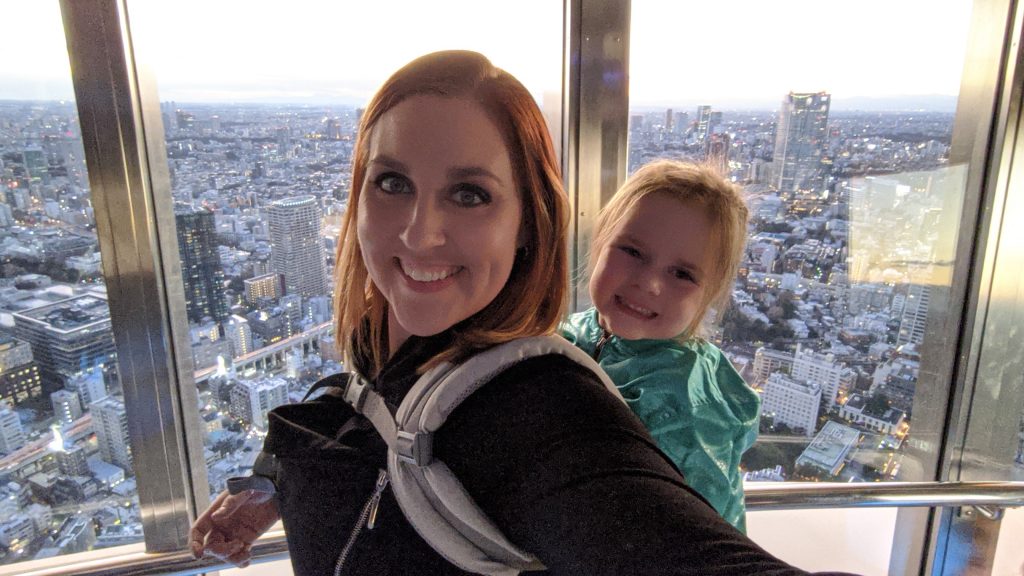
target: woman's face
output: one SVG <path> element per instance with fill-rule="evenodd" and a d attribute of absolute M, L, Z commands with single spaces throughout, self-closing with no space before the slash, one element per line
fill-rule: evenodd
<path fill-rule="evenodd" d="M 507 148 L 496 125 L 479 104 L 467 99 L 426 95 L 409 98 L 382 115 L 369 134 L 367 166 L 358 204 L 357 230 L 362 256 L 371 279 L 389 303 L 389 346 L 392 354 L 410 335 L 427 336 L 437 334 L 482 310 L 497 296 L 509 278 L 514 261 L 523 210 Z"/>

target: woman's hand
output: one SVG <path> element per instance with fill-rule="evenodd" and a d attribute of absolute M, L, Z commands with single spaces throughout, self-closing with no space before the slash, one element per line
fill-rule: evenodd
<path fill-rule="evenodd" d="M 239 567 L 246 567 L 250 561 L 252 543 L 278 520 L 279 516 L 273 495 L 253 490 L 246 490 L 233 496 L 224 490 L 199 517 L 192 526 L 190 532 L 190 546 L 193 556 L 198 559 L 208 554 L 231 563 Z"/>

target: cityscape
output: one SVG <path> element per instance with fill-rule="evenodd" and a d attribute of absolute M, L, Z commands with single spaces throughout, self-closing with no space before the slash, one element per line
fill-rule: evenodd
<path fill-rule="evenodd" d="M 743 460 L 747 481 L 820 480 L 854 482 L 902 479 L 903 447 L 912 434 L 913 410 L 929 318 L 942 313 L 950 280 L 965 170 L 948 162 L 954 114 L 946 112 L 861 112 L 832 110 L 830 93 L 784 93 L 777 110 L 637 109 L 630 116 L 629 172 L 658 157 L 707 161 L 744 188 L 751 212 L 748 246 L 729 308 L 718 314 L 708 332 L 763 400 L 760 441 Z M 268 411 L 299 399 L 313 382 L 342 369 L 330 320 L 333 258 L 351 183 L 350 166 L 360 109 L 348 107 L 166 103 L 161 106 L 194 373 L 211 496 L 223 490 L 229 477 L 247 474 L 266 434 Z M 49 101 L 0 101 L 0 564 L 140 541 L 142 528 L 123 398 L 75 104 Z M 1024 416 L 1017 461 L 1024 467 Z"/>

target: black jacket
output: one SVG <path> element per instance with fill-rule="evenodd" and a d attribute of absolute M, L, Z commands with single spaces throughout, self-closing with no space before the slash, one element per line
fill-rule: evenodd
<path fill-rule="evenodd" d="M 689 488 L 628 408 L 607 392 L 596 378 L 566 357 L 550 355 L 523 361 L 493 379 L 458 407 L 435 437 L 434 455 L 448 465 L 482 509 L 513 542 L 539 557 L 551 574 L 608 575 L 643 574 L 741 575 L 746 574 L 788 575 L 805 574 L 768 554 L 722 519 Z M 278 502 L 285 525 L 294 571 L 299 576 L 331 574 L 356 525 L 361 526 L 341 573 L 356 575 L 439 575 L 466 574 L 435 553 L 404 518 L 389 488 L 383 492 L 374 529 L 368 530 L 360 516 L 372 494 L 380 470 L 386 469 L 386 446 L 369 424 L 341 401 L 329 395 L 310 403 L 280 407 L 273 414 L 265 449 L 281 458 Z M 450 333 L 428 338 L 411 337 L 380 373 L 373 385 L 394 410 L 417 378 L 416 368 L 452 342 Z M 305 422 L 305 430 L 286 422 Z"/>

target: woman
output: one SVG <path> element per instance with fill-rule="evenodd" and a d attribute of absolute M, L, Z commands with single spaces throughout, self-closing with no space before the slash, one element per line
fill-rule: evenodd
<path fill-rule="evenodd" d="M 511 339 L 553 332 L 563 314 L 568 275 L 566 249 L 568 208 L 555 156 L 540 111 L 523 85 L 479 54 L 467 52 L 442 52 L 420 57 L 394 74 L 373 99 L 363 115 L 354 161 L 353 184 L 337 266 L 337 330 L 348 364 L 367 376 L 391 407 L 396 407 L 423 370 L 443 360 L 458 361 L 479 350 Z M 606 391 L 594 374 L 560 355 L 528 359 L 503 372 L 462 403 L 435 437 L 434 456 L 446 463 L 481 508 L 514 544 L 538 556 L 552 574 L 802 574 L 759 548 L 726 523 L 692 491 L 625 405 Z M 295 574 L 463 574 L 424 543 L 405 518 L 388 489 L 373 501 L 387 448 L 362 418 L 339 400 L 337 446 L 343 456 L 329 465 L 334 483 L 311 483 L 264 502 L 251 494 L 221 495 L 192 527 L 192 547 L 197 557 L 207 552 L 241 565 L 247 562 L 251 542 L 277 518 L 277 508 L 310 510 L 308 515 L 284 518 Z M 376 509 L 372 531 L 359 514 L 372 504 Z M 320 502 L 351 502 L 331 510 Z"/>

